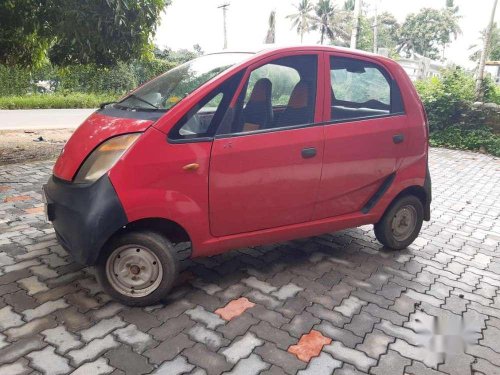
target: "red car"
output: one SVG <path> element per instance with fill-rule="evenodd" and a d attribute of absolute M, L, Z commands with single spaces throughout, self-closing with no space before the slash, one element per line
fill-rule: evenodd
<path fill-rule="evenodd" d="M 180 260 L 190 257 L 209 256 L 232 249 L 310 236 L 373 223 L 377 239 L 389 249 L 404 249 L 418 236 L 423 220 L 430 220 L 431 185 L 428 167 L 428 126 L 423 106 L 409 78 L 397 63 L 387 58 L 357 51 L 321 46 L 307 47 L 269 48 L 256 53 L 228 52 L 206 55 L 186 63 L 143 85 L 116 103 L 104 105 L 79 127 L 65 146 L 44 189 L 46 197 L 48 218 L 52 221 L 60 243 L 79 263 L 97 266 L 97 274 L 104 289 L 117 300 L 130 305 L 145 305 L 157 302 L 170 290 L 179 271 Z"/>

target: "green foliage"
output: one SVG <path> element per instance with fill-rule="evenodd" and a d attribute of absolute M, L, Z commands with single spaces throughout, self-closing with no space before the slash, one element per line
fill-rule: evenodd
<path fill-rule="evenodd" d="M 489 47 L 487 56 L 487 60 L 492 60 L 496 61 L 500 60 L 500 29 L 496 23 L 495 23 L 492 29 L 490 39 Z M 486 36 L 486 30 L 481 31 L 481 40 L 482 42 L 480 46 L 476 45 L 471 46 L 470 49 L 475 50 L 469 57 L 470 60 L 478 62 L 479 61 L 485 36 Z"/>
<path fill-rule="evenodd" d="M 19 96 L 40 91 L 35 83 L 39 81 L 49 81 L 52 89 L 57 93 L 113 93 L 122 94 L 155 77 L 173 68 L 176 64 L 168 61 L 157 59 L 142 61 L 134 61 L 127 64 L 119 63 L 113 67 L 103 67 L 92 64 L 62 67 L 54 67 L 47 65 L 37 69 L 31 69 L 8 67 L 0 65 L 0 96 Z"/>
<path fill-rule="evenodd" d="M 53 37 L 49 33 L 49 26 L 43 21 L 47 14 L 44 5 L 45 1 L 33 0 L 1 0 L 0 5 L 0 64 L 13 66 L 20 65 L 29 67 L 36 66 L 40 66 L 46 60 L 46 52 Z"/>
<path fill-rule="evenodd" d="M 152 56 L 151 37 L 154 33 L 162 11 L 171 1 L 169 0 L 4 0 L 0 4 L 0 63 L 9 66 L 20 65 L 30 67 L 39 66 L 47 62 L 47 56 L 55 65 L 84 64 L 95 64 L 101 66 L 111 66 L 121 61 L 128 61 Z"/>
<path fill-rule="evenodd" d="M 447 44 L 451 42 L 451 37 L 456 38 L 461 31 L 458 24 L 458 17 L 454 11 L 450 8 L 442 9 L 424 8 L 418 13 L 409 15 L 406 19 L 401 28 L 399 36 L 399 50 L 405 50 L 409 56 L 413 52 L 434 59 L 439 57 L 440 48 L 444 48 Z"/>
<path fill-rule="evenodd" d="M 425 106 L 428 115 L 431 131 L 444 129 L 451 124 L 462 124 L 466 127 L 465 119 L 463 114 L 469 111 L 474 99 L 475 85 L 473 77 L 460 69 L 458 68 L 444 71 L 441 78 L 433 77 L 420 81 L 416 82 L 416 87 Z"/>
<path fill-rule="evenodd" d="M 118 99 L 119 95 L 114 94 L 95 94 L 74 93 L 70 94 L 41 94 L 18 96 L 0 96 L 0 109 L 30 109 L 63 108 L 95 108 L 104 102 L 109 102 Z"/>
<path fill-rule="evenodd" d="M 483 150 L 500 157 L 500 136 L 493 132 L 494 127 L 500 122 L 500 113 L 497 109 L 485 106 L 474 106 L 475 82 L 473 76 L 458 68 L 443 70 L 441 78 L 433 77 L 415 83 L 416 87 L 425 106 L 429 121 L 431 140 L 431 145 L 473 150 Z M 499 103 L 499 96 L 495 85 L 489 80 L 482 86 L 486 97 L 489 101 Z"/>
<path fill-rule="evenodd" d="M 298 4 L 293 6 L 296 8 L 296 13 L 291 14 L 286 17 L 292 20 L 292 28 L 296 28 L 297 33 L 299 34 L 302 42 L 303 40 L 303 35 L 313 29 L 315 24 L 314 18 L 312 15 L 313 9 L 314 11 L 314 6 L 311 0 L 301 0 Z"/>

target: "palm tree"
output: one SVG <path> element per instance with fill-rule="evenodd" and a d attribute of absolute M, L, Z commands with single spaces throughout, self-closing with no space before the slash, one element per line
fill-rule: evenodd
<path fill-rule="evenodd" d="M 268 22 L 268 29 L 265 41 L 266 44 L 271 44 L 275 43 L 275 31 L 276 17 L 276 13 L 274 9 L 270 14 Z"/>
<path fill-rule="evenodd" d="M 334 39 L 334 32 L 330 26 L 330 22 L 334 15 L 335 9 L 330 0 L 319 0 L 319 1 L 315 8 L 316 18 L 317 16 L 316 23 L 320 30 L 320 43 L 323 45 L 325 33 L 330 39 Z"/>
<path fill-rule="evenodd" d="M 299 4 L 294 6 L 298 13 L 291 14 L 286 17 L 292 20 L 292 28 L 296 28 L 299 35 L 302 43 L 304 34 L 312 29 L 314 25 L 314 17 L 312 16 L 313 8 L 313 3 L 309 0 L 301 0 Z"/>
<path fill-rule="evenodd" d="M 314 29 L 318 28 L 321 34 L 320 43 L 323 44 L 325 35 L 329 38 L 331 42 L 335 42 L 337 44 L 345 44 L 345 40 L 349 37 L 349 33 L 342 27 L 350 22 L 348 22 L 349 11 L 339 10 L 333 5 L 331 0 L 319 0 L 319 1 L 315 8 L 316 15 Z"/>

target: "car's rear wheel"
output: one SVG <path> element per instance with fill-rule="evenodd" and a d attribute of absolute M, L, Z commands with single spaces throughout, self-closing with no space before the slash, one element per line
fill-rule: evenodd
<path fill-rule="evenodd" d="M 415 196 L 411 195 L 407 195 L 399 198 L 392 203 L 380 221 L 374 225 L 374 230 L 376 238 L 387 248 L 395 250 L 400 250 L 409 246 L 417 237 L 422 226 L 424 213 L 422 202 Z"/>
<path fill-rule="evenodd" d="M 144 306 L 156 303 L 166 296 L 172 287 L 179 271 L 179 262 L 175 255 L 175 249 L 171 242 L 158 233 L 145 231 L 126 233 L 112 240 L 105 248 L 97 263 L 97 276 L 104 290 L 115 299 L 127 305 L 134 306 Z"/>

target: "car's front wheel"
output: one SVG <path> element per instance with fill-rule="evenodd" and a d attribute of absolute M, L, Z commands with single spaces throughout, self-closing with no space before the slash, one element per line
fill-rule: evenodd
<path fill-rule="evenodd" d="M 374 230 L 377 240 L 383 244 L 387 248 L 395 250 L 400 250 L 407 247 L 417 238 L 423 223 L 424 212 L 422 202 L 415 196 L 411 195 L 407 195 L 399 198 L 393 202 L 380 221 L 374 225 Z"/>
<path fill-rule="evenodd" d="M 179 262 L 175 255 L 175 251 L 171 242 L 158 233 L 147 231 L 126 233 L 112 240 L 105 248 L 97 263 L 97 276 L 104 290 L 115 299 L 129 306 L 144 306 L 156 303 L 166 296 L 172 287 L 179 272 Z"/>

